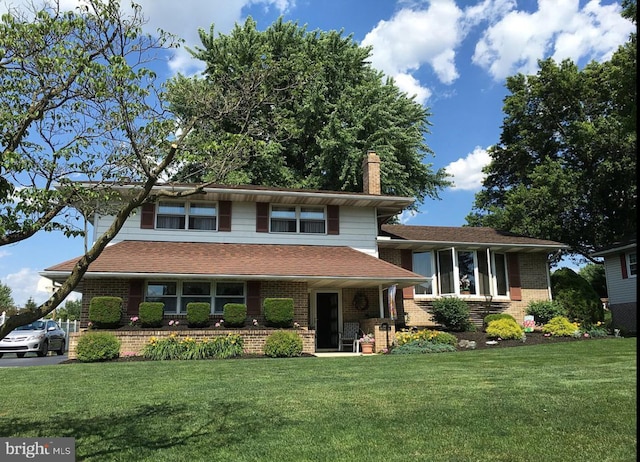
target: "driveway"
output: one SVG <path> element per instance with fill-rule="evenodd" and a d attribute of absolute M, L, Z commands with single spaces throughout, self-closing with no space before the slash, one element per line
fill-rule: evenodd
<path fill-rule="evenodd" d="M 60 356 L 54 353 L 44 357 L 39 357 L 34 353 L 28 353 L 22 358 L 18 358 L 14 353 L 5 353 L 1 359 L 0 357 L 0 368 L 5 367 L 33 366 L 54 365 L 59 363 L 68 359 L 67 354 L 61 355 Z"/>

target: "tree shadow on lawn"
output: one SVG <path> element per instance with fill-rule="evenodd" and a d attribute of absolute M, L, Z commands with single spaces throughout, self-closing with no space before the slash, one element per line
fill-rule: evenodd
<path fill-rule="evenodd" d="M 77 460 L 94 459 L 101 460 L 105 458 L 122 460 L 133 454 L 149 457 L 156 450 L 178 448 L 183 456 L 188 452 L 193 452 L 196 457 L 212 450 L 242 444 L 249 434 L 254 435 L 292 424 L 282 416 L 273 414 L 274 408 L 269 408 L 267 416 L 249 403 L 216 401 L 188 406 L 172 404 L 168 402 L 117 410 L 98 416 L 84 416 L 77 413 L 63 413 L 53 414 L 44 420 L 36 421 L 28 418 L 4 419 L 0 424 L 0 435 L 22 437 L 75 437 Z M 263 424 L 269 422 L 268 430 Z"/>

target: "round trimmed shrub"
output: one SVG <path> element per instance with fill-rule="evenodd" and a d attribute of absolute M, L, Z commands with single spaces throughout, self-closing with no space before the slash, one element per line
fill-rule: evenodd
<path fill-rule="evenodd" d="M 118 358 L 121 344 L 120 340 L 113 334 L 105 332 L 89 332 L 84 334 L 79 338 L 76 351 L 78 360 L 82 362 L 94 362 L 111 360 Z"/>
<path fill-rule="evenodd" d="M 89 321 L 93 323 L 96 328 L 111 328 L 118 327 L 120 323 L 122 314 L 122 305 L 123 301 L 121 297 L 103 296 L 92 298 L 90 302 L 88 316 L 89 314 Z"/>
<path fill-rule="evenodd" d="M 189 327 L 208 327 L 210 323 L 210 319 L 209 317 L 211 308 L 210 303 L 204 302 L 191 302 L 187 304 L 187 316 L 186 316 Z"/>
<path fill-rule="evenodd" d="M 285 328 L 293 326 L 294 312 L 294 302 L 292 298 L 266 298 L 264 301 L 264 312 L 266 325 L 270 327 L 281 327 Z"/>
<path fill-rule="evenodd" d="M 560 336 L 569 337 L 574 335 L 579 329 L 577 324 L 571 322 L 567 317 L 561 316 L 557 316 L 552 319 L 546 324 L 543 326 L 542 331 L 547 334 L 554 336 Z"/>
<path fill-rule="evenodd" d="M 246 321 L 247 313 L 247 308 L 245 304 L 233 303 L 228 303 L 224 305 L 223 310 L 224 312 L 223 317 L 225 321 L 225 326 L 234 327 L 243 327 Z"/>
<path fill-rule="evenodd" d="M 139 314 L 140 322 L 142 327 L 161 327 L 162 325 L 164 309 L 164 302 L 142 302 L 139 306 Z"/>
<path fill-rule="evenodd" d="M 486 326 L 488 326 L 490 322 L 497 320 L 504 319 L 508 319 L 514 321 L 512 322 L 517 322 L 515 318 L 511 315 L 506 313 L 498 313 L 494 314 L 490 314 L 484 317 L 483 319 L 483 323 L 486 330 Z"/>
<path fill-rule="evenodd" d="M 536 324 L 543 325 L 549 322 L 553 318 L 557 316 L 566 316 L 567 312 L 563 305 L 554 300 L 542 300 L 540 301 L 533 301 L 528 304 L 526 311 L 526 315 L 533 315 Z"/>
<path fill-rule="evenodd" d="M 523 328 L 514 320 L 505 318 L 492 321 L 488 324 L 486 331 L 487 336 L 491 338 L 500 338 L 504 340 L 513 339 L 523 339 L 525 335 Z"/>
<path fill-rule="evenodd" d="M 455 297 L 444 297 L 439 299 L 434 300 L 433 305 L 430 311 L 433 315 L 435 322 L 450 330 L 460 332 L 469 329 L 471 324 L 469 318 L 470 309 L 466 302 L 459 298 Z"/>
<path fill-rule="evenodd" d="M 301 355 L 303 348 L 303 342 L 301 337 L 294 332 L 288 331 L 277 331 L 267 337 L 264 347 L 264 354 L 271 357 L 295 357 Z"/>

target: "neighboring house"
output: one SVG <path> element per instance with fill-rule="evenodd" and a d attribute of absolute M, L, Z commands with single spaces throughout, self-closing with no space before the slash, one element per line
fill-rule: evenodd
<path fill-rule="evenodd" d="M 83 294 L 81 323 L 86 327 L 90 298 L 107 295 L 123 297 L 125 308 L 123 323 L 136 314 L 141 301 L 162 301 L 165 305 L 165 319 L 175 319 L 185 315 L 187 302 L 204 301 L 211 303 L 211 319 L 221 319 L 225 303 L 239 302 L 247 304 L 248 317 L 263 322 L 262 304 L 266 297 L 294 298 L 295 320 L 303 329 L 313 332 L 314 349 L 338 349 L 343 322 L 358 321 L 364 331 L 385 335 L 394 332 L 395 320 L 390 317 L 387 296 L 389 287 L 397 288 L 398 320 L 401 326 L 431 324 L 426 309 L 430 300 L 439 295 L 459 295 L 473 302 L 486 302 L 493 293 L 492 309 L 510 312 L 521 322 L 527 300 L 550 298 L 548 254 L 566 247 L 558 243 L 507 235 L 483 228 L 452 228 L 408 227 L 384 224 L 412 204 L 413 198 L 382 195 L 380 189 L 380 158 L 369 152 L 363 164 L 364 193 L 286 189 L 252 186 L 212 186 L 204 189 L 204 193 L 181 199 L 159 199 L 145 206 L 128 219 L 118 235 L 89 268 L 77 290 Z M 61 281 L 69 274 L 77 258 L 48 268 L 40 274 L 55 281 Z M 97 237 L 111 224 L 113 217 L 96 215 L 90 218 Z M 464 272 L 470 279 L 469 295 L 461 294 L 456 283 Z M 159 185 L 155 189 L 187 190 L 189 185 Z M 122 186 L 123 193 L 135 185 Z M 382 342 L 377 342 L 376 349 L 383 348 Z"/>
<path fill-rule="evenodd" d="M 633 333 L 637 332 L 637 249 L 636 236 L 633 235 L 591 254 L 592 257 L 604 257 L 604 263 L 608 297 L 607 303 L 612 315 L 612 327 L 620 329 L 624 332 Z"/>

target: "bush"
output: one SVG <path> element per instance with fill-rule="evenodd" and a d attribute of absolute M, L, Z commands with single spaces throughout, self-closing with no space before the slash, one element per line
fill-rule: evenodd
<path fill-rule="evenodd" d="M 271 357 L 293 357 L 301 355 L 303 348 L 303 342 L 300 336 L 294 332 L 288 331 L 277 331 L 267 337 L 264 347 L 264 354 Z"/>
<path fill-rule="evenodd" d="M 442 343 L 425 340 L 415 340 L 392 349 L 390 354 L 420 354 L 433 353 L 452 352 L 457 351 L 455 346 L 446 343 Z"/>
<path fill-rule="evenodd" d="M 427 341 L 433 343 L 446 344 L 454 346 L 457 344 L 457 338 L 452 334 L 445 332 L 434 330 L 424 329 L 416 332 L 400 332 L 396 333 L 396 344 L 400 346 L 417 341 Z"/>
<path fill-rule="evenodd" d="M 554 300 L 542 300 L 540 301 L 533 301 L 529 303 L 526 310 L 526 314 L 534 316 L 535 324 L 543 325 L 549 322 L 553 318 L 559 316 L 566 316 L 567 312 L 563 305 Z"/>
<path fill-rule="evenodd" d="M 604 320 L 604 310 L 598 294 L 589 282 L 584 278 L 569 268 L 560 268 L 551 275 L 551 282 L 553 298 L 564 306 L 566 310 L 566 316 L 571 320 L 581 323 L 595 324 Z"/>
<path fill-rule="evenodd" d="M 143 349 L 142 356 L 148 359 L 157 360 L 186 360 L 209 359 L 222 359 L 236 356 L 240 356 L 243 352 L 243 340 L 238 334 L 230 334 L 225 337 L 216 337 L 199 341 L 189 337 L 180 338 L 175 333 L 163 339 L 151 338 Z"/>
<path fill-rule="evenodd" d="M 446 297 L 434 300 L 432 309 L 431 309 L 435 322 L 453 331 L 461 332 L 469 329 L 471 324 L 469 318 L 469 308 L 466 302 L 459 298 L 455 297 Z"/>
<path fill-rule="evenodd" d="M 515 318 L 511 315 L 506 313 L 499 313 L 495 314 L 490 314 L 484 317 L 483 320 L 483 324 L 486 331 L 486 327 L 490 324 L 489 323 L 496 320 L 504 319 L 508 319 L 514 321 L 512 322 L 517 322 Z"/>
<path fill-rule="evenodd" d="M 87 332 L 81 336 L 78 340 L 76 352 L 77 352 L 77 359 L 82 362 L 92 362 L 112 360 L 118 358 L 120 349 L 121 342 L 114 334 L 103 332 Z"/>
<path fill-rule="evenodd" d="M 523 328 L 514 320 L 506 318 L 495 320 L 489 323 L 486 329 L 487 336 L 493 338 L 499 338 L 504 340 L 513 339 L 525 339 L 525 334 Z"/>
<path fill-rule="evenodd" d="M 139 306 L 139 317 L 140 323 L 142 327 L 161 327 L 163 318 L 164 308 L 164 302 L 142 302 Z"/>
<path fill-rule="evenodd" d="M 89 309 L 89 320 L 96 328 L 113 328 L 119 326 L 122 314 L 122 297 L 99 296 L 91 299 Z"/>
<path fill-rule="evenodd" d="M 577 323 L 572 323 L 567 317 L 561 316 L 557 316 L 552 319 L 546 324 L 542 328 L 543 332 L 555 336 L 566 336 L 564 337 L 574 336 L 579 330 Z"/>
<path fill-rule="evenodd" d="M 283 328 L 292 327 L 294 315 L 294 302 L 292 298 L 266 298 L 264 301 L 264 312 L 266 325 L 272 327 L 281 327 Z"/>
<path fill-rule="evenodd" d="M 206 302 L 191 302 L 187 304 L 187 313 L 186 317 L 189 327 L 208 327 L 210 324 L 210 315 L 211 307 L 210 303 Z"/>
<path fill-rule="evenodd" d="M 247 308 L 245 304 L 231 303 L 226 303 L 223 308 L 224 312 L 223 317 L 225 321 L 225 325 L 231 327 L 243 327 L 246 321 L 247 313 Z"/>

